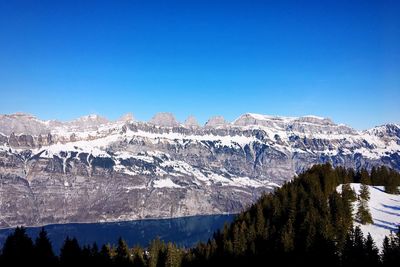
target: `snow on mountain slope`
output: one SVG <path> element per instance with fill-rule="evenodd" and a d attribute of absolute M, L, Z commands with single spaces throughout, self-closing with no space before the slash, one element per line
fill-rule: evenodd
<path fill-rule="evenodd" d="M 366 236 L 369 232 L 379 248 L 382 248 L 383 241 L 384 237 L 389 235 L 393 231 L 397 231 L 398 227 L 400 224 L 400 195 L 388 194 L 384 192 L 384 186 L 368 186 L 370 194 L 370 200 L 368 204 L 374 222 L 373 224 L 363 225 L 355 221 L 355 225 L 359 226 Z M 360 189 L 360 184 L 352 183 L 351 186 L 358 196 Z M 358 211 L 357 210 L 357 201 L 353 202 L 354 208 L 354 212 Z M 341 185 L 338 188 L 339 193 L 341 190 Z"/>

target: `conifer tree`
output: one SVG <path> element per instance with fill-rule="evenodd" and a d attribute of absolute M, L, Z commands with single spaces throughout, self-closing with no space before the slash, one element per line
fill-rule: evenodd
<path fill-rule="evenodd" d="M 380 262 L 379 250 L 378 249 L 376 246 L 374 241 L 370 233 L 368 233 L 365 243 L 365 257 L 366 255 L 365 262 L 370 266 L 379 266 Z"/>
<path fill-rule="evenodd" d="M 151 241 L 148 251 L 149 251 L 148 260 L 148 266 L 151 267 L 157 267 L 162 247 L 163 247 L 163 245 L 158 236 L 157 238 Z"/>
<path fill-rule="evenodd" d="M 367 203 L 370 199 L 370 195 L 369 188 L 366 184 L 361 184 L 360 188 L 359 197 L 360 199 L 366 201 Z"/>
<path fill-rule="evenodd" d="M 44 228 L 42 228 L 38 235 L 38 236 L 35 241 L 34 248 L 34 260 L 35 264 L 45 266 L 54 265 L 56 261 L 56 258 L 53 251 L 51 242 L 50 241 Z"/>
<path fill-rule="evenodd" d="M 78 265 L 81 261 L 81 249 L 76 238 L 71 239 L 67 237 L 60 251 L 60 264 L 63 266 L 73 266 Z"/>
<path fill-rule="evenodd" d="M 361 186 L 359 194 L 359 199 L 358 208 L 356 216 L 356 219 L 362 224 L 369 224 L 373 223 L 373 220 L 370 212 L 368 206 L 368 202 L 370 198 L 370 196 L 369 189 L 367 185 L 361 184 Z"/>
<path fill-rule="evenodd" d="M 2 253 L 2 265 L 7 266 L 26 266 L 31 263 L 33 256 L 34 252 L 34 248 L 33 243 L 30 237 L 26 233 L 25 227 L 17 227 L 14 232 L 8 236 L 3 246 Z"/>
<path fill-rule="evenodd" d="M 344 199 L 350 202 L 356 201 L 357 197 L 354 191 L 351 187 L 350 184 L 343 184 L 342 187 L 342 195 Z"/>
<path fill-rule="evenodd" d="M 133 262 L 132 266 L 135 267 L 144 267 L 146 265 L 145 262 L 144 257 L 144 253 L 143 249 L 139 246 L 135 246 L 132 250 L 132 258 Z"/>
<path fill-rule="evenodd" d="M 364 169 L 361 169 L 359 176 L 360 174 L 360 183 L 363 184 L 367 185 L 371 185 L 371 178 L 367 170 L 363 168 Z"/>
<path fill-rule="evenodd" d="M 382 259 L 383 266 L 387 266 L 391 267 L 398 266 L 400 258 L 400 225 L 398 231 L 395 235 L 393 232 L 388 236 L 390 237 L 385 237 L 383 244 Z"/>
<path fill-rule="evenodd" d="M 99 255 L 99 261 L 101 262 L 101 266 L 111 266 L 112 262 L 112 254 L 110 245 L 103 245 L 100 250 Z"/>
<path fill-rule="evenodd" d="M 256 206 L 256 228 L 255 226 L 257 236 L 261 237 L 264 235 L 265 231 L 265 220 L 264 216 L 263 209 L 260 203 L 257 203 Z"/>
<path fill-rule="evenodd" d="M 118 240 L 118 244 L 116 250 L 116 254 L 114 258 L 115 264 L 118 266 L 124 267 L 125 266 L 129 266 L 131 262 L 131 254 L 128 246 L 125 240 L 124 240 L 120 237 Z"/>
<path fill-rule="evenodd" d="M 168 267 L 179 267 L 181 263 L 181 260 L 179 251 L 176 247 L 175 245 L 170 242 L 167 245 L 166 251 L 166 255 L 165 266 Z"/>

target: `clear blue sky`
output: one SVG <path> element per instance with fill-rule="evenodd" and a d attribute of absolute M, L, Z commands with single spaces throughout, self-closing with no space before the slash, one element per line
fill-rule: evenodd
<path fill-rule="evenodd" d="M 222 115 L 231 121 L 242 113 L 251 112 L 266 114 L 295 116 L 311 114 L 329 117 L 337 122 L 348 124 L 360 130 L 388 122 L 400 122 L 400 1 L 250 1 L 140 1 L 44 1 L 34 0 L 18 1 L 0 0 L 0 113 L 29 112 L 42 118 L 67 120 L 90 113 L 97 113 L 114 120 L 125 112 L 131 112 L 140 120 L 148 120 L 155 112 L 166 111 L 173 112 L 180 121 L 192 113 L 202 122 L 212 115 Z"/>

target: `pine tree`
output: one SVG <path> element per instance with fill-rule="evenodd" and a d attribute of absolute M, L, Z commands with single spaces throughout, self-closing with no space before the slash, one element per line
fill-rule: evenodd
<path fill-rule="evenodd" d="M 360 175 L 360 183 L 367 185 L 371 185 L 371 178 L 367 170 L 363 168 L 362 170 L 361 168 Z"/>
<path fill-rule="evenodd" d="M 118 240 L 118 244 L 116 250 L 116 254 L 114 258 L 115 264 L 120 267 L 129 266 L 131 262 L 131 254 L 128 246 L 125 240 L 124 240 L 120 237 Z"/>
<path fill-rule="evenodd" d="M 374 240 L 373 240 L 371 235 L 368 232 L 367 238 L 365 242 L 365 252 L 366 256 L 365 261 L 369 266 L 379 266 L 380 262 L 379 251 L 375 244 Z"/>
<path fill-rule="evenodd" d="M 33 243 L 30 237 L 26 233 L 25 227 L 17 227 L 14 232 L 14 233 L 8 236 L 4 244 L 2 251 L 2 265 L 7 266 L 25 266 L 30 265 L 34 254 L 34 248 Z"/>
<path fill-rule="evenodd" d="M 112 262 L 112 256 L 111 249 L 110 245 L 103 245 L 99 253 L 99 261 L 100 261 L 102 266 L 111 266 Z"/>
<path fill-rule="evenodd" d="M 67 237 L 60 251 L 60 264 L 63 266 L 70 266 L 79 265 L 81 261 L 81 249 L 76 238 L 71 239 Z"/>
<path fill-rule="evenodd" d="M 158 237 L 150 243 L 148 251 L 149 251 L 148 260 L 148 266 L 151 267 L 157 267 L 161 251 L 163 245 L 159 238 Z"/>
<path fill-rule="evenodd" d="M 176 247 L 175 245 L 170 242 L 167 244 L 166 253 L 166 257 L 165 266 L 168 267 L 179 267 L 181 263 L 181 260 L 179 251 Z"/>
<path fill-rule="evenodd" d="M 53 251 L 51 242 L 50 241 L 44 228 L 42 228 L 38 236 L 35 241 L 34 250 L 34 259 L 35 265 L 40 265 L 45 266 L 54 265 L 56 262 L 56 258 Z"/>
<path fill-rule="evenodd" d="M 343 184 L 342 187 L 342 195 L 344 199 L 350 202 L 356 201 L 357 197 L 354 191 L 351 187 L 350 184 Z"/>
<path fill-rule="evenodd" d="M 399 184 L 393 176 L 390 175 L 386 177 L 385 182 L 384 189 L 385 187 L 385 192 L 391 194 L 398 194 L 399 192 L 398 188 Z"/>
<path fill-rule="evenodd" d="M 282 247 L 284 252 L 288 252 L 293 250 L 294 248 L 294 233 L 293 224 L 291 220 L 288 220 L 288 221 L 284 227 L 283 227 L 281 235 L 281 241 Z"/>
<path fill-rule="evenodd" d="M 370 196 L 369 189 L 367 185 L 361 184 L 361 186 L 359 194 L 359 199 L 358 208 L 356 216 L 356 220 L 360 222 L 362 224 L 369 224 L 373 223 L 373 220 L 370 212 L 368 206 L 368 202 L 370 198 Z"/>
<path fill-rule="evenodd" d="M 265 232 L 265 220 L 262 205 L 258 203 L 256 206 L 256 228 L 255 226 L 257 236 L 262 237 L 264 236 Z"/>
<path fill-rule="evenodd" d="M 367 203 L 370 199 L 370 195 L 369 188 L 366 184 L 361 184 L 359 195 L 359 197 L 360 199 L 366 201 Z"/>
<path fill-rule="evenodd" d="M 386 236 L 383 243 L 382 260 L 383 266 L 394 267 L 394 266 L 398 266 L 400 259 L 400 234 L 394 235 L 392 232 L 388 237 Z"/>
<path fill-rule="evenodd" d="M 88 265 L 97 266 L 101 266 L 103 263 L 101 259 L 101 258 L 98 246 L 96 242 L 94 242 L 91 247 L 90 250 L 90 264 Z"/>
<path fill-rule="evenodd" d="M 142 248 L 138 246 L 136 246 L 132 249 L 133 259 L 133 267 L 143 267 L 147 264 L 145 264 L 144 256 L 144 252 Z"/>
<path fill-rule="evenodd" d="M 371 184 L 375 186 L 383 185 L 382 184 L 382 183 L 379 178 L 377 169 L 375 168 L 377 167 L 372 167 L 370 176 L 371 178 Z"/>
<path fill-rule="evenodd" d="M 346 267 L 355 266 L 356 266 L 357 263 L 355 258 L 354 255 L 354 229 L 351 229 L 347 235 L 345 241 L 343 249 L 341 255 L 342 253 L 342 266 Z"/>
<path fill-rule="evenodd" d="M 400 225 L 396 234 L 390 233 L 389 237 L 385 237 L 383 244 L 383 248 L 382 257 L 383 266 L 388 266 L 393 267 L 398 265 L 400 261 Z"/>

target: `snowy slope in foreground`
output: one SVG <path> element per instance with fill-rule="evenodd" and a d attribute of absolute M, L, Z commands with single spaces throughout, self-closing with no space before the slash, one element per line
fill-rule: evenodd
<path fill-rule="evenodd" d="M 388 194 L 384 192 L 384 186 L 369 186 L 370 197 L 369 206 L 370 210 L 374 223 L 369 225 L 362 225 L 356 222 L 355 221 L 355 225 L 359 225 L 365 236 L 366 236 L 369 232 L 373 238 L 379 248 L 382 248 L 382 245 L 384 237 L 389 235 L 391 231 L 396 231 L 397 227 L 400 223 L 400 195 Z M 353 183 L 351 186 L 358 196 L 360 189 L 360 184 Z M 357 200 L 354 204 L 354 211 L 357 212 Z M 341 186 L 339 186 L 337 191 L 341 191 Z"/>

